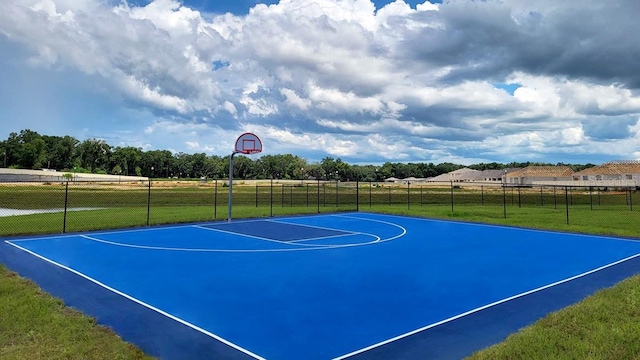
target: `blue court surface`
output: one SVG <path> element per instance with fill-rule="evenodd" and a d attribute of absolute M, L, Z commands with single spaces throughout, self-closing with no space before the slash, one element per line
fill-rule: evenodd
<path fill-rule="evenodd" d="M 378 359 L 457 359 L 500 340 L 546 314 L 575 302 L 640 271 L 640 242 L 635 240 L 356 212 L 352 213 L 232 221 L 12 239 L 5 240 L 0 249 L 0 260 L 13 270 L 36 281 L 41 287 L 116 330 L 125 340 L 133 342 L 152 355 L 167 359 L 338 359 L 347 358 Z"/>

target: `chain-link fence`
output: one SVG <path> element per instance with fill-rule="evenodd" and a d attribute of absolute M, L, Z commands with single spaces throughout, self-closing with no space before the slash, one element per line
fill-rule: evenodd
<path fill-rule="evenodd" d="M 0 236 L 72 232 L 79 231 L 219 220 L 231 218 L 264 217 L 296 214 L 325 213 L 344 211 L 376 211 L 535 227 L 562 228 L 572 231 L 581 231 L 581 227 L 589 227 L 587 232 L 610 233 L 637 236 L 640 230 L 636 225 L 638 214 L 633 207 L 639 200 L 636 188 L 617 188 L 562 186 L 505 186 L 495 183 L 399 184 L 364 182 L 312 181 L 274 180 L 234 181 L 231 209 L 227 182 L 222 180 L 195 181 L 81 182 L 39 183 L 27 182 L 0 183 Z"/>

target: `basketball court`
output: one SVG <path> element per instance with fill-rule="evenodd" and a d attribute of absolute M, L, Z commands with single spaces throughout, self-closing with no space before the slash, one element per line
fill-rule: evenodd
<path fill-rule="evenodd" d="M 0 261 L 71 305 L 92 316 L 150 354 L 161 358 L 334 359 L 354 358 L 435 359 L 458 359 L 500 340 L 551 311 L 562 308 L 636 273 L 639 265 L 640 242 L 628 239 L 574 234 L 357 212 L 351 213 L 230 221 L 13 239 L 6 239 L 0 248 Z"/>

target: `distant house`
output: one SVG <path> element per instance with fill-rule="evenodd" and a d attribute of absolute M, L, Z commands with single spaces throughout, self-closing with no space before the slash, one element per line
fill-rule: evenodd
<path fill-rule="evenodd" d="M 582 170 L 573 174 L 573 180 L 589 186 L 637 186 L 640 182 L 640 161 L 634 160 L 622 160 L 610 162 L 597 166 Z"/>
<path fill-rule="evenodd" d="M 507 185 L 528 185 L 548 183 L 567 181 L 572 181 L 574 170 L 568 166 L 529 166 L 517 171 L 509 172 L 505 175 Z"/>
<path fill-rule="evenodd" d="M 399 179 L 394 177 L 390 177 L 385 179 L 384 178 L 384 182 L 393 183 L 398 182 Z"/>
<path fill-rule="evenodd" d="M 480 171 L 468 168 L 463 168 L 444 174 L 439 175 L 425 180 L 428 182 L 464 182 L 473 181 L 477 173 L 478 174 L 482 172 Z"/>
<path fill-rule="evenodd" d="M 520 170 L 520 168 L 510 168 L 506 169 L 489 169 L 481 171 L 477 173 L 473 174 L 471 181 L 479 182 L 492 183 L 500 183 L 504 182 L 505 175 L 508 173 Z"/>

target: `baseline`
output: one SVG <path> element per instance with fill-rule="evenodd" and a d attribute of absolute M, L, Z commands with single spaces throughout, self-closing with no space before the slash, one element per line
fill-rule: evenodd
<path fill-rule="evenodd" d="M 620 260 L 574 276 L 543 286 L 485 305 L 448 318 L 425 326 L 394 337 L 346 354 L 334 358 L 331 360 L 343 360 L 354 356 L 391 343 L 427 330 L 453 321 L 461 318 L 481 311 L 535 293 L 584 277 L 597 272 L 634 259 L 640 258 L 640 253 Z"/>
<path fill-rule="evenodd" d="M 155 307 L 145 302 L 109 286 L 89 276 L 76 270 L 45 257 L 25 248 L 7 241 L 4 242 L 14 247 L 32 255 L 51 264 L 77 275 L 107 290 L 123 297 L 175 321 L 212 338 L 230 347 L 258 360 L 266 360 L 266 359 L 238 345 L 202 328 L 180 318 Z"/>

